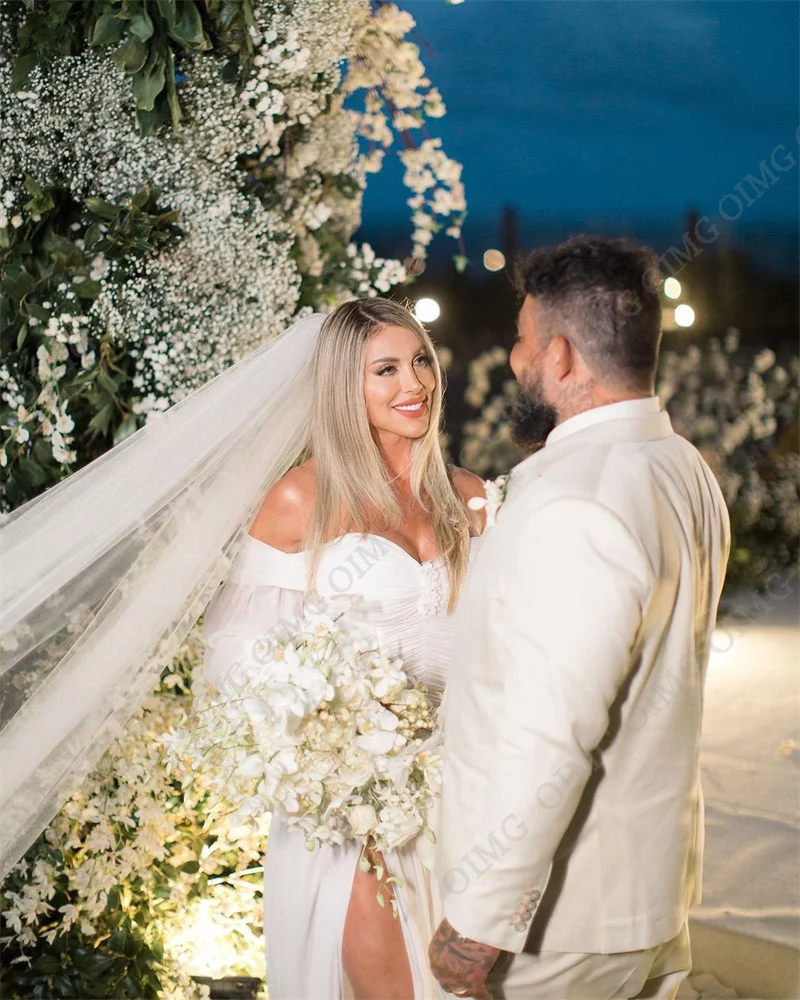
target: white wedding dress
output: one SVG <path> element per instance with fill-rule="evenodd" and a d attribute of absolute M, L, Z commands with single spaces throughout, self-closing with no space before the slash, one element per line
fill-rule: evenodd
<path fill-rule="evenodd" d="M 359 850 L 356 841 L 306 851 L 303 834 L 288 829 L 278 814 L 272 817 L 265 860 L 264 920 L 269 1000 L 349 1000 L 353 995 L 342 966 L 343 932 Z M 451 660 L 453 639 L 453 617 L 447 614 L 449 588 L 445 566 L 439 558 L 421 563 L 395 543 L 379 535 L 349 533 L 329 543 L 323 551 L 314 588 L 329 601 L 360 595 L 361 601 L 351 617 L 372 627 L 382 648 L 400 658 L 410 675 L 428 686 L 433 700 L 440 701 Z M 283 619 L 292 619 L 301 609 L 307 578 L 305 553 L 286 553 L 248 535 L 234 562 L 228 580 L 211 601 L 205 615 L 206 654 L 203 673 L 215 687 L 254 637 Z M 427 957 L 428 944 L 442 916 L 432 874 L 433 845 L 422 835 L 385 858 L 387 869 L 401 879 L 396 891 L 400 920 L 413 979 L 414 1000 L 425 1000 L 442 995 L 431 974 Z M 471 557 L 475 554 L 477 538 L 472 538 Z"/>

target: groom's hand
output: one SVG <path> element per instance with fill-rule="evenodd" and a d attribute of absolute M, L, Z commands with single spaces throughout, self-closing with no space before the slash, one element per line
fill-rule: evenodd
<path fill-rule="evenodd" d="M 433 974 L 445 991 L 477 1000 L 493 1000 L 486 984 L 486 978 L 501 952 L 497 948 L 463 937 L 447 921 L 443 919 L 433 937 L 429 949 L 429 959 Z"/>

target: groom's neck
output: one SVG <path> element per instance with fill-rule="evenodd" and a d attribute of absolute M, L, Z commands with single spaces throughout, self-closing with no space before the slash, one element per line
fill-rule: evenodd
<path fill-rule="evenodd" d="M 583 383 L 579 383 L 565 392 L 563 397 L 556 406 L 557 418 L 558 425 L 574 416 L 587 411 L 619 402 L 648 398 L 653 395 L 653 391 L 644 389 L 632 390 L 613 389 L 599 384 L 595 379 L 590 379 Z"/>

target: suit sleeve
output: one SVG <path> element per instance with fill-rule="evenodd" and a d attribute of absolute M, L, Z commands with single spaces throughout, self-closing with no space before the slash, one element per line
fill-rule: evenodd
<path fill-rule="evenodd" d="M 593 768 L 592 755 L 609 726 L 609 710 L 632 667 L 645 602 L 651 588 L 651 572 L 645 553 L 616 515 L 594 500 L 558 499 L 536 512 L 524 530 L 513 562 L 497 583 L 487 619 L 498 672 L 504 676 L 502 711 L 488 769 L 487 791 L 481 821 L 460 870 L 464 876 L 444 900 L 444 915 L 460 934 L 510 952 L 521 952 L 551 871 L 554 854 L 574 815 Z"/>

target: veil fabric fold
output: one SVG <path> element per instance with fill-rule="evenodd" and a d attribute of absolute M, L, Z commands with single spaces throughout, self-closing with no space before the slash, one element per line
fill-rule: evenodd
<path fill-rule="evenodd" d="M 0 530 L 0 876 L 6 875 L 77 788 L 156 682 L 226 575 L 266 491 L 289 469 L 308 443 L 311 386 L 310 365 L 324 317 L 314 313 L 172 406 L 104 455 L 7 516 Z"/>

